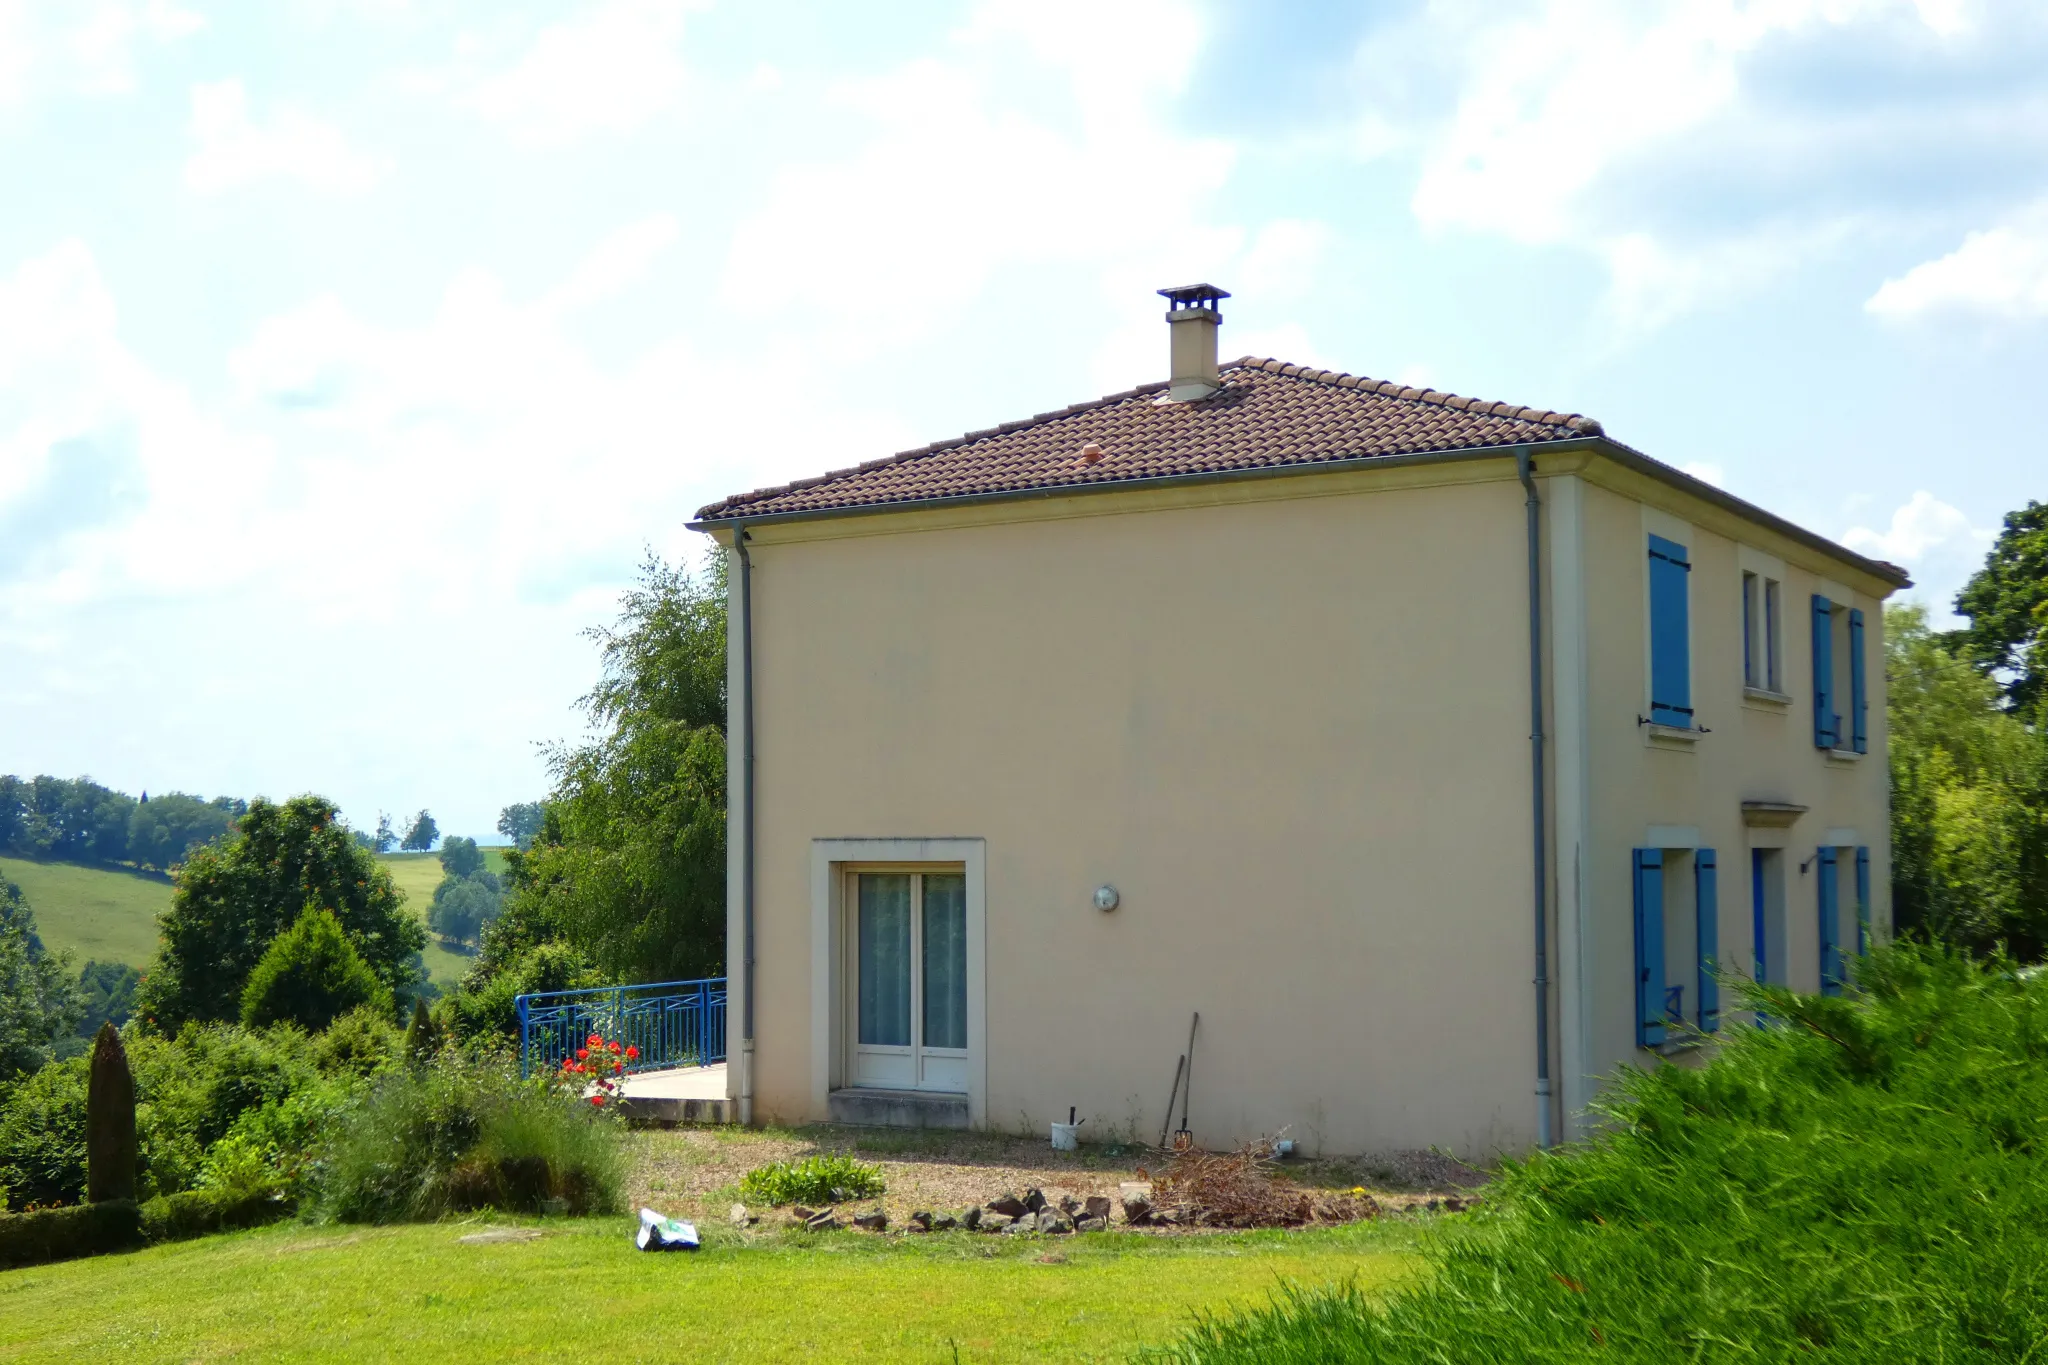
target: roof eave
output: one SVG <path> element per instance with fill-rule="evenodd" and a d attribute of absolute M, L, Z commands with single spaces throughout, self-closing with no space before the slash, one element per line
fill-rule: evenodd
<path fill-rule="evenodd" d="M 1896 591 L 1913 585 L 1909 574 L 1900 566 L 1860 555 L 1837 542 L 1790 521 L 1707 482 L 1654 459 L 1610 437 L 1603 435 L 1586 439 L 1583 444 L 1624 467 L 1656 479 L 1738 515 L 1760 523 L 1785 536 L 1893 586 Z"/>
<path fill-rule="evenodd" d="M 1479 446 L 1401 455 L 1365 455 L 1312 462 L 990 491 L 934 498 L 894 500 L 746 516 L 743 510 L 714 517 L 701 516 L 685 524 L 688 529 L 707 533 L 717 529 L 953 508 L 976 505 L 1314 474 L 1361 468 L 1385 468 L 1513 457 L 1522 444 L 1534 454 L 1587 450 L 1764 526 L 1901 590 L 1912 585 L 1909 575 L 1899 566 L 1871 559 L 1605 435 L 1579 434 L 1552 440 Z"/>

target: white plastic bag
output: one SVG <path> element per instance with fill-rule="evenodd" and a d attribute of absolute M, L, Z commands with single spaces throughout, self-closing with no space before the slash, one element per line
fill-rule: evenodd
<path fill-rule="evenodd" d="M 636 1245 L 642 1251 L 695 1251 L 701 1245 L 693 1223 L 668 1218 L 651 1209 L 643 1208 L 639 1211 L 640 1225 L 635 1237 Z"/>

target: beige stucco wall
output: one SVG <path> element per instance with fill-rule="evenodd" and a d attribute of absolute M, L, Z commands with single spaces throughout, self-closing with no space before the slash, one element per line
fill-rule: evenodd
<path fill-rule="evenodd" d="M 1524 1150 L 1534 1142 L 1526 625 L 1522 492 L 1506 459 L 761 526 L 753 530 L 758 940 L 754 1119 L 796 1122 L 826 1117 L 824 1049 L 840 1046 L 837 1028 L 820 1028 L 814 848 L 820 839 L 972 839 L 985 851 L 986 989 L 975 1111 L 990 1126 L 1036 1130 L 1078 1106 L 1090 1137 L 1156 1137 L 1191 1010 L 1201 1010 L 1191 1126 L 1211 1146 L 1286 1129 L 1312 1149 L 1344 1153 L 1439 1144 L 1473 1155 Z M 1828 830 L 1853 829 L 1871 849 L 1876 921 L 1889 924 L 1880 581 L 1757 522 L 1610 463 L 1580 454 L 1542 463 L 1553 847 L 1553 1052 L 1559 1117 L 1581 1113 L 1602 1074 L 1652 1058 L 1634 1047 L 1630 853 L 1658 826 L 1694 827 L 1719 854 L 1722 955 L 1747 966 L 1751 842 L 1786 846 L 1791 983 L 1811 989 L 1817 967 L 1813 874 L 1796 871 Z M 1660 527 L 1690 546 L 1694 707 L 1711 732 L 1687 747 L 1654 746 L 1635 720 L 1646 708 L 1645 534 Z M 1812 747 L 1806 601 L 1814 590 L 1851 598 L 1869 621 L 1870 756 L 1833 762 Z M 1740 577 L 1745 555 L 1783 565 L 1786 707 L 1744 700 L 1741 680 Z M 1790 831 L 1748 830 L 1744 798 L 1810 806 Z M 738 903 L 732 906 L 731 976 L 742 978 Z M 1090 903 L 1105 882 L 1123 894 L 1110 915 Z"/>
<path fill-rule="evenodd" d="M 1719 937 L 1724 964 L 1746 973 L 1752 969 L 1751 848 L 1783 847 L 1789 984 L 1808 991 L 1817 987 L 1819 934 L 1814 853 L 1834 830 L 1871 849 L 1872 921 L 1890 926 L 1882 597 L 1889 585 L 1769 530 L 1666 487 L 1597 463 L 1552 497 L 1553 557 L 1584 582 L 1583 669 L 1565 665 L 1556 701 L 1568 750 L 1559 764 L 1583 763 L 1589 778 L 1583 800 L 1560 803 L 1560 912 L 1585 926 L 1569 947 L 1582 987 L 1565 1004 L 1564 1100 L 1581 1110 L 1598 1075 L 1654 1059 L 1634 1045 L 1631 849 L 1660 843 L 1651 826 L 1697 827 L 1699 844 L 1718 851 Z M 1656 744 L 1635 719 L 1647 713 L 1647 533 L 1679 538 L 1689 549 L 1695 723 L 1710 730 L 1691 745 Z M 1868 754 L 1858 760 L 1834 758 L 1814 747 L 1809 600 L 1815 591 L 1863 609 L 1867 626 Z M 1741 577 L 1745 565 L 1783 573 L 1783 705 L 1744 696 Z M 1789 829 L 1751 829 L 1741 816 L 1744 799 L 1808 806 Z M 1845 860 L 1840 873 L 1845 946 L 1853 951 L 1853 864 Z M 1565 511 L 1577 503 L 1577 544 Z M 1838 678 L 1846 727 L 1848 680 Z M 1569 638 L 1553 642 L 1553 656 L 1574 646 Z"/>
<path fill-rule="evenodd" d="M 1191 1125 L 1212 1146 L 1286 1128 L 1311 1148 L 1343 1152 L 1438 1143 L 1472 1154 L 1527 1147 L 1533 1135 L 1522 493 L 1507 461 L 1379 479 L 1354 475 L 757 529 L 752 542 L 757 724 L 758 992 L 754 1117 L 791 1122 L 824 1117 L 813 1073 L 812 840 L 853 837 L 985 839 L 987 888 L 986 1122 L 1035 1130 L 1077 1105 L 1097 1139 L 1122 1131 L 1155 1140 L 1191 1010 L 1201 1011 Z M 1109 915 L 1090 903 L 1105 882 L 1123 894 Z"/>

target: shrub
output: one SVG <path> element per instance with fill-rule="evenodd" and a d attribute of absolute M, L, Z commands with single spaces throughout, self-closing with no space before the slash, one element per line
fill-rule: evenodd
<path fill-rule="evenodd" d="M 828 1204 L 878 1196 L 885 1190 L 880 1168 L 847 1155 L 812 1156 L 796 1162 L 775 1162 L 752 1170 L 742 1178 L 739 1188 L 742 1198 L 749 1202 L 779 1205 L 791 1203 Z"/>
<path fill-rule="evenodd" d="M 137 1168 L 136 1089 L 118 1031 L 111 1023 L 103 1023 L 97 1034 L 89 1067 L 87 1106 L 87 1197 L 91 1201 L 134 1200 Z"/>
<path fill-rule="evenodd" d="M 276 937 L 251 972 L 242 995 L 241 1016 L 244 1026 L 258 1027 L 288 1022 L 312 1032 L 324 1029 L 339 1016 L 366 1005 L 390 1010 L 390 993 L 356 951 L 331 910 L 309 905 L 288 930 Z"/>
<path fill-rule="evenodd" d="M 403 1052 L 408 1064 L 425 1065 L 439 1052 L 441 1043 L 440 1031 L 433 1020 L 424 1000 L 415 998 L 412 1018 L 403 1037 Z"/>
<path fill-rule="evenodd" d="M 227 1134 L 245 1112 L 283 1102 L 297 1091 L 322 1084 L 309 1039 L 291 1028 L 255 1032 L 232 1026 L 190 1026 L 172 1040 L 145 1034 L 130 1038 L 126 1045 L 137 1097 L 138 1193 L 146 1197 L 189 1188 L 199 1176 L 206 1150 Z M 9 1089 L 0 1100 L 0 1180 L 14 1206 L 76 1202 L 86 1190 L 87 1058 L 80 1057 L 48 1066 Z"/>
<path fill-rule="evenodd" d="M 464 1038 L 488 1036 L 517 1037 L 516 997 L 520 994 L 582 988 L 600 984 L 600 978 L 581 951 L 562 941 L 548 941 L 523 949 L 502 968 L 486 972 L 482 962 L 465 979 L 462 989 L 447 1001 L 448 1019 L 456 1036 Z"/>
<path fill-rule="evenodd" d="M 293 1206 L 277 1194 L 262 1191 L 237 1192 L 214 1189 L 198 1189 L 155 1197 L 140 1207 L 140 1234 L 151 1243 L 182 1240 L 218 1232 L 259 1226 L 291 1216 Z"/>
<path fill-rule="evenodd" d="M 18 1267 L 98 1254 L 138 1245 L 142 1239 L 138 1206 L 132 1200 L 117 1200 L 91 1204 L 42 1209 L 18 1214 L 0 1214 L 0 1267 Z"/>
<path fill-rule="evenodd" d="M 391 1062 L 397 1054 L 400 1034 L 388 1016 L 376 1005 L 357 1008 L 342 1016 L 312 1040 L 312 1057 L 316 1066 L 325 1074 L 358 1077 L 368 1076 Z"/>
<path fill-rule="evenodd" d="M 8 1089 L 0 1113 L 0 1186 L 7 1187 L 10 1208 L 77 1202 L 84 1193 L 86 1178 L 87 1061 L 82 1057 L 47 1065 Z"/>
<path fill-rule="evenodd" d="M 2048 978 L 2022 979 L 2003 963 L 1986 968 L 1942 950 L 1898 945 L 1862 961 L 1858 994 L 1832 999 L 1755 986 L 1741 992 L 1778 1022 L 1767 1028 L 1735 1027 L 1707 1066 L 1622 1073 L 1605 1108 L 1608 1130 L 1588 1143 L 1509 1164 L 1474 1226 L 1433 1246 L 1420 1286 L 1384 1304 L 1350 1291 L 1292 1293 L 1263 1311 L 1205 1321 L 1162 1354 L 1182 1362 L 1618 1360 L 2023 1360 L 2048 1336 L 2048 1140 Z"/>
<path fill-rule="evenodd" d="M 347 1221 L 423 1220 L 478 1207 L 542 1212 L 550 1200 L 562 1200 L 573 1213 L 605 1211 L 617 1208 L 622 1174 L 619 1129 L 606 1115 L 546 1081 L 519 1081 L 515 1064 L 501 1059 L 478 1061 L 450 1051 L 424 1067 L 391 1068 L 378 1077 L 371 1092 L 338 1125 L 322 1176 L 321 1205 L 331 1216 Z"/>

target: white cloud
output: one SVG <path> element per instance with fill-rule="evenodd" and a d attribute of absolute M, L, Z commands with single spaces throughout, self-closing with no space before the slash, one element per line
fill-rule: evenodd
<path fill-rule="evenodd" d="M 663 212 L 622 228 L 602 241 L 575 267 L 544 305 L 553 312 L 568 312 L 613 296 L 645 276 L 673 243 L 679 230 L 675 216 Z"/>
<path fill-rule="evenodd" d="M 1241 247 L 1243 233 L 1203 223 L 1204 210 L 1229 173 L 1233 154 L 1227 142 L 1185 136 L 1172 126 L 1170 101 L 1191 70 L 1203 28 L 1195 11 L 1167 0 L 1108 9 L 1074 0 L 1031 5 L 1002 1 L 981 6 L 945 45 L 943 58 L 914 59 L 877 79 L 841 84 L 827 93 L 840 119 L 868 135 L 842 159 L 794 165 L 776 175 L 764 203 L 737 227 L 720 290 L 727 304 L 755 317 L 802 305 L 809 316 L 859 326 L 865 344 L 889 344 L 927 333 L 977 295 L 997 269 L 1052 265 L 1096 271 L 1119 306 L 1181 276 L 1205 277 Z M 1133 273 L 1143 275 L 1142 293 L 1107 286 Z"/>
<path fill-rule="evenodd" d="M 1297 300 L 1312 292 L 1337 235 L 1328 223 L 1313 220 L 1277 219 L 1262 226 L 1235 269 L 1233 277 L 1241 291 L 1264 301 L 1285 302 Z"/>
<path fill-rule="evenodd" d="M 1842 537 L 1843 543 L 1857 552 L 1910 567 L 1938 557 L 1959 555 L 1980 559 L 1996 538 L 1996 529 L 1975 528 L 1962 511 L 1921 489 L 1893 512 L 1888 528 L 1881 530 L 1860 526 L 1849 529 Z"/>
<path fill-rule="evenodd" d="M 137 49 L 145 43 L 161 43 L 184 37 L 204 26 L 201 17 L 167 0 L 70 0 L 62 6 L 33 0 L 0 0 L 0 104 L 46 94 L 119 95 L 135 90 Z"/>
<path fill-rule="evenodd" d="M 1890 320 L 1905 321 L 1943 313 L 1959 313 L 2009 319 L 2048 318 L 2048 199 L 2040 200 L 1995 227 L 1969 233 L 1954 251 L 1913 267 L 1903 275 L 1886 281 L 1865 303 L 1867 311 Z"/>
<path fill-rule="evenodd" d="M 1693 309 L 1752 290 L 1867 228 L 1867 211 L 1851 201 L 1788 210 L 1804 185 L 1842 156 L 1834 139 L 1859 137 L 1855 122 L 1870 112 L 1764 108 L 1751 84 L 1759 65 L 1795 50 L 1848 50 L 1850 34 L 1872 51 L 1877 38 L 1936 47 L 1974 35 L 1978 8 L 1966 0 L 1545 0 L 1518 7 L 1448 0 L 1428 7 L 1416 22 L 1383 30 L 1360 57 L 1360 71 L 1383 70 L 1395 54 L 1452 53 L 1446 75 L 1456 93 L 1448 114 L 1371 112 L 1376 145 L 1415 144 L 1420 168 L 1410 207 L 1426 230 L 1482 233 L 1529 245 L 1576 247 L 1603 262 L 1610 279 L 1605 311 L 1622 335 L 1641 333 Z M 1726 182 L 1734 196 L 1712 196 L 1699 185 Z M 1910 104 L 1894 104 L 1884 116 L 1906 116 Z M 1919 117 L 1923 132 L 1942 111 Z"/>
<path fill-rule="evenodd" d="M 275 107 L 267 124 L 260 124 L 250 117 L 246 92 L 239 79 L 194 86 L 191 92 L 191 130 L 194 146 L 184 166 L 185 185 L 198 194 L 214 194 L 271 177 L 295 179 L 320 192 L 341 195 L 359 193 L 371 187 L 388 168 L 384 161 L 356 150 L 340 130 L 295 108 Z"/>
<path fill-rule="evenodd" d="M 563 145 L 593 134 L 628 132 L 671 107 L 686 84 L 687 72 L 679 52 L 686 15 L 703 7 L 702 0 L 612 0 L 542 29 L 516 61 L 497 71 L 460 83 L 457 104 L 508 129 L 522 141 L 535 145 Z"/>

